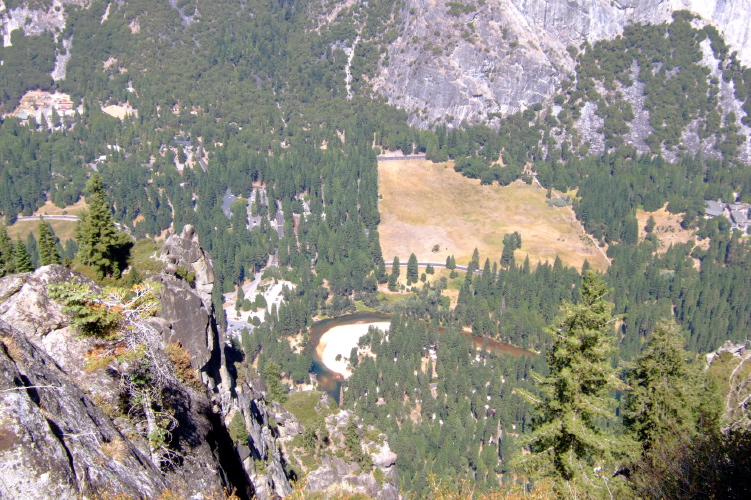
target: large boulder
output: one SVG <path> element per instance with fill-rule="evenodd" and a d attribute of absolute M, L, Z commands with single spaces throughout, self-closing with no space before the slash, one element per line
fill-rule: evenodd
<path fill-rule="evenodd" d="M 381 467 L 390 467 L 395 464 L 397 459 L 397 455 L 390 448 L 388 442 L 384 442 L 381 446 L 376 452 L 371 454 L 374 465 Z"/>
<path fill-rule="evenodd" d="M 165 343 L 179 343 L 190 353 L 192 366 L 199 370 L 206 370 L 208 364 L 213 360 L 218 360 L 220 356 L 218 338 L 212 310 L 202 301 L 200 296 L 190 287 L 188 283 L 173 276 L 162 274 L 151 279 L 164 285 L 160 294 L 161 304 L 161 309 L 155 318 L 151 322 L 161 333 Z"/>
<path fill-rule="evenodd" d="M 215 277 L 211 257 L 203 251 L 194 227 L 190 225 L 185 225 L 180 235 L 174 234 L 165 240 L 160 258 L 168 265 L 166 271 L 175 274 L 180 266 L 190 272 L 194 273 L 194 286 L 196 291 L 206 305 L 211 304 L 211 295 Z"/>

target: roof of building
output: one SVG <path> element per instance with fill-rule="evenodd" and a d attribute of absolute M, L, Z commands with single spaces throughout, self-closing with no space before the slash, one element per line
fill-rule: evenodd
<path fill-rule="evenodd" d="M 723 214 L 725 209 L 726 204 L 719 202 L 710 200 L 705 202 L 705 214 L 711 217 L 718 216 Z"/>
<path fill-rule="evenodd" d="M 746 224 L 749 222 L 748 218 L 748 214 L 746 211 L 736 210 L 731 211 L 731 216 L 733 220 L 737 225 Z"/>

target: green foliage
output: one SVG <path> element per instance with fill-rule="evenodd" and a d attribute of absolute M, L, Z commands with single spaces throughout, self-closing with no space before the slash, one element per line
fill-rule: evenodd
<path fill-rule="evenodd" d="M 24 243 L 18 238 L 14 246 L 14 264 L 15 272 L 21 273 L 32 272 L 34 269 L 31 258 Z"/>
<path fill-rule="evenodd" d="M 672 440 L 690 441 L 700 430 L 700 413 L 702 399 L 708 399 L 706 395 L 702 398 L 699 364 L 689 364 L 689 355 L 684 349 L 685 341 L 676 322 L 661 321 L 655 328 L 651 338 L 636 361 L 633 369 L 629 370 L 628 383 L 631 389 L 627 394 L 624 416 L 624 423 L 642 445 L 643 449 L 648 452 L 657 445 L 663 446 Z"/>
<path fill-rule="evenodd" d="M 188 271 L 184 266 L 178 266 L 175 275 L 179 278 L 186 282 L 192 287 L 195 281 L 195 271 Z"/>
<path fill-rule="evenodd" d="M 89 195 L 88 211 L 80 216 L 80 221 L 76 228 L 76 240 L 79 246 L 78 257 L 82 264 L 94 266 L 100 279 L 106 276 L 119 277 L 121 269 L 127 250 L 132 244 L 127 236 L 118 232 L 115 226 L 111 210 L 106 198 L 101 178 L 98 174 L 94 174 L 89 181 L 86 188 Z"/>
<path fill-rule="evenodd" d="M 345 445 L 347 452 L 352 458 L 354 460 L 358 462 L 362 462 L 364 458 L 365 454 L 362 449 L 362 445 L 359 426 L 357 424 L 354 418 L 351 418 L 347 424 L 344 431 Z"/>
<path fill-rule="evenodd" d="M 604 467 L 609 478 L 614 470 L 614 457 L 617 451 L 616 442 L 603 427 L 602 423 L 615 420 L 614 401 L 609 398 L 609 392 L 615 388 L 616 378 L 608 359 L 614 353 L 611 312 L 613 305 L 605 300 L 608 290 L 602 277 L 589 270 L 582 278 L 580 304 L 564 304 L 561 315 L 549 332 L 555 340 L 547 355 L 550 373 L 547 377 L 535 376 L 538 387 L 543 396 L 539 398 L 529 393 L 523 393 L 536 407 L 537 415 L 532 432 L 527 439 L 533 454 L 530 458 L 521 460 L 526 470 L 537 475 L 552 475 L 561 491 L 570 490 L 565 485 L 572 482 L 582 487 L 588 483 L 592 486 L 593 478 L 583 471 L 596 467 Z"/>
<path fill-rule="evenodd" d="M 418 264 L 417 259 L 414 253 L 411 253 L 408 261 L 406 278 L 407 277 L 408 286 L 413 283 L 416 283 L 418 280 Z"/>
<path fill-rule="evenodd" d="M 653 216 L 651 214 L 645 226 L 645 232 L 649 234 L 651 234 L 654 230 L 656 226 L 656 222 Z"/>
<path fill-rule="evenodd" d="M 110 287 L 100 290 L 92 289 L 90 285 L 79 282 L 68 282 L 48 287 L 50 298 L 63 304 L 62 312 L 71 315 L 71 322 L 82 337 L 91 337 L 107 340 L 117 338 L 123 328 L 127 328 L 133 321 L 146 318 L 156 314 L 160 307 L 158 296 L 160 285 L 153 283 L 135 285 L 129 289 Z"/>
<path fill-rule="evenodd" d="M 452 16 L 457 17 L 461 16 L 463 14 L 469 14 L 477 10 L 475 4 L 469 3 L 465 4 L 465 3 L 455 1 L 445 2 L 446 7 L 448 7 L 447 13 Z"/>
<path fill-rule="evenodd" d="M 396 291 L 397 289 L 398 278 L 400 274 L 400 265 L 399 258 L 395 256 L 392 265 L 392 271 L 388 279 L 388 289 L 391 291 Z"/>
<path fill-rule="evenodd" d="M 263 371 L 264 376 L 264 380 L 266 383 L 268 397 L 273 401 L 277 401 L 282 404 L 285 403 L 287 396 L 287 391 L 281 381 L 281 370 L 278 364 L 274 360 L 270 360 L 265 363 Z"/>
<path fill-rule="evenodd" d="M 316 409 L 316 407 L 321 398 L 321 392 L 317 391 L 301 391 L 290 394 L 286 402 L 284 403 L 284 407 L 293 414 L 304 427 L 313 426 L 318 419 L 319 414 L 323 414 L 324 417 L 328 415 L 328 408 L 322 408 L 323 413 L 319 413 Z"/>
<path fill-rule="evenodd" d="M 504 235 L 503 242 L 503 248 L 500 262 L 501 266 L 508 268 L 515 265 L 514 255 L 514 251 L 521 248 L 521 235 L 516 231 L 513 233 Z"/>
<path fill-rule="evenodd" d="M 40 265 L 45 266 L 51 264 L 61 264 L 61 259 L 57 249 L 57 245 L 58 241 L 51 226 L 40 216 L 38 227 L 38 251 L 40 259 Z"/>
<path fill-rule="evenodd" d="M 0 223 L 0 277 L 11 274 L 15 271 L 15 257 L 13 244 L 7 233 L 5 226 Z"/>
<path fill-rule="evenodd" d="M 29 90 L 51 90 L 54 83 L 50 75 L 54 67 L 55 61 L 55 42 L 52 34 L 48 32 L 33 36 L 25 36 L 22 29 L 15 29 L 10 34 L 10 45 L 0 48 L 0 59 L 3 63 L 0 67 L 0 110 L 10 114 L 18 105 L 21 97 Z"/>
<path fill-rule="evenodd" d="M 247 445 L 248 443 L 249 436 L 242 413 L 243 412 L 237 411 L 232 418 L 228 427 L 228 431 L 233 441 L 241 445 Z"/>

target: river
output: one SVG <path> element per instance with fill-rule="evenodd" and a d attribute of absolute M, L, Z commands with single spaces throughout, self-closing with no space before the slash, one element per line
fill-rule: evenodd
<path fill-rule="evenodd" d="M 318 352 L 317 348 L 323 334 L 335 327 L 349 325 L 385 322 L 391 321 L 391 315 L 368 312 L 360 312 L 323 320 L 316 322 L 311 326 L 306 351 L 312 355 L 313 361 L 312 371 L 321 387 L 324 390 L 338 402 L 340 397 L 341 385 L 343 378 L 340 374 L 332 371 L 324 365 Z M 470 338 L 478 350 L 484 345 L 487 350 L 496 353 L 510 354 L 515 356 L 528 355 L 532 356 L 536 354 L 522 348 L 487 338 L 472 336 L 470 332 L 464 331 L 460 333 Z"/>

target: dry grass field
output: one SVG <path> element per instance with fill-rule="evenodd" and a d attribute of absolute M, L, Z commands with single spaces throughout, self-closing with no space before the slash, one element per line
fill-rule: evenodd
<path fill-rule="evenodd" d="M 656 225 L 654 232 L 658 237 L 661 243 L 658 252 L 664 253 L 672 244 L 681 243 L 685 243 L 692 239 L 697 240 L 693 230 L 684 230 L 680 225 L 682 218 L 681 214 L 672 214 L 663 208 L 654 212 L 646 212 L 642 210 L 637 210 L 636 216 L 639 224 L 639 233 L 641 240 L 646 236 L 645 227 L 649 217 L 653 215 Z M 709 241 L 705 242 L 698 242 L 700 246 L 704 247 Z"/>
<path fill-rule="evenodd" d="M 63 208 L 59 208 L 49 201 L 34 213 L 33 216 L 46 215 L 79 215 L 87 206 L 84 199 L 82 197 L 77 203 Z M 19 236 L 24 242 L 30 233 L 34 233 L 35 237 L 38 237 L 37 230 L 38 220 L 18 221 L 11 226 L 7 227 L 7 232 L 11 239 L 16 240 Z M 55 220 L 47 219 L 56 235 L 62 243 L 67 239 L 73 239 L 75 236 L 75 231 L 76 221 Z"/>
<path fill-rule="evenodd" d="M 379 162 L 379 183 L 381 222 L 379 229 L 384 258 L 388 265 L 396 254 L 405 260 L 413 251 L 420 261 L 445 262 L 447 256 L 454 255 L 458 264 L 467 264 L 475 247 L 479 250 L 482 262 L 487 258 L 497 262 L 501 256 L 504 235 L 516 231 L 522 235 L 522 248 L 516 251 L 517 262 L 522 262 L 527 254 L 532 263 L 548 260 L 552 262 L 558 254 L 565 264 L 579 268 L 586 258 L 594 268 L 602 270 L 608 266 L 608 261 L 585 234 L 570 208 L 555 208 L 547 205 L 544 190 L 518 181 L 507 187 L 497 185 L 481 186 L 478 180 L 468 179 L 455 172 L 450 164 L 437 164 L 423 160 Z M 441 248 L 438 252 L 431 251 L 436 244 Z"/>
<path fill-rule="evenodd" d="M 10 238 L 15 241 L 19 236 L 24 243 L 29 233 L 33 233 L 35 238 L 39 236 L 37 231 L 38 221 L 17 221 L 14 225 L 7 227 L 7 232 Z M 50 225 L 58 239 L 62 242 L 68 239 L 74 239 L 75 235 L 75 229 L 77 222 L 73 221 L 55 220 L 49 220 Z"/>
<path fill-rule="evenodd" d="M 79 201 L 72 205 L 70 205 L 64 208 L 59 208 L 50 201 L 49 201 L 35 212 L 33 216 L 44 215 L 78 215 L 88 207 L 83 197 Z"/>

